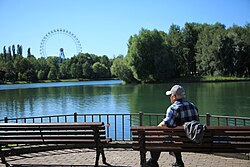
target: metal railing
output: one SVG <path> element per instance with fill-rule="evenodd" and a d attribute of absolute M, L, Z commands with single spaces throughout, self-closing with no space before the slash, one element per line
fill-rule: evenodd
<path fill-rule="evenodd" d="M 131 136 L 130 127 L 133 126 L 140 126 L 151 125 L 149 126 L 158 125 L 166 115 L 164 114 L 144 113 L 140 112 L 139 113 L 125 114 L 79 114 L 77 113 L 65 115 L 41 116 L 34 117 L 12 118 L 4 117 L 4 119 L 0 119 L 1 123 L 15 122 L 16 123 L 36 123 L 59 122 L 104 122 L 106 126 L 107 133 L 107 137 L 111 138 L 115 141 L 124 141 L 131 140 Z M 216 126 L 250 126 L 250 118 L 243 117 L 221 116 L 215 115 L 211 115 L 208 113 L 205 115 L 200 115 L 200 122 L 209 126 L 211 125 Z"/>

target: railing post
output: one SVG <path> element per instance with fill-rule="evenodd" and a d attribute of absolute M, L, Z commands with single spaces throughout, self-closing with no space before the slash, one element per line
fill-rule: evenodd
<path fill-rule="evenodd" d="M 138 125 L 143 126 L 143 113 L 141 112 L 139 112 L 139 118 L 140 124 Z"/>
<path fill-rule="evenodd" d="M 4 123 L 8 123 L 8 118 L 6 117 L 4 117 Z"/>
<path fill-rule="evenodd" d="M 211 115 L 208 113 L 206 113 L 206 125 L 209 126 L 210 126 L 210 119 Z"/>
<path fill-rule="evenodd" d="M 75 111 L 74 116 L 74 122 L 77 122 L 77 113 Z"/>

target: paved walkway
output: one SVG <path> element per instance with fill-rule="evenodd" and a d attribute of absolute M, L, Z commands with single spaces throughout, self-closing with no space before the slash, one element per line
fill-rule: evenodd
<path fill-rule="evenodd" d="M 30 167 L 32 166 L 37 167 L 53 167 L 51 166 L 60 167 L 71 167 L 69 166 L 78 167 L 93 167 L 95 160 L 95 151 L 90 149 L 67 149 L 63 150 L 51 151 L 36 153 L 24 154 L 21 156 L 13 156 L 7 157 L 7 161 L 15 166 Z M 250 167 L 250 160 L 246 160 L 234 158 L 229 158 L 208 154 L 187 153 L 183 153 L 183 159 L 186 167 Z M 139 158 L 139 152 L 128 149 L 106 149 L 105 153 L 108 163 L 115 167 L 140 167 Z M 173 161 L 174 163 L 174 158 L 167 153 L 162 153 L 159 161 L 160 167 L 170 167 Z M 100 157 L 100 166 L 102 167 L 106 166 L 102 162 Z M 0 167 L 4 167 L 4 165 L 0 163 Z M 146 155 L 149 157 L 149 154 Z"/>

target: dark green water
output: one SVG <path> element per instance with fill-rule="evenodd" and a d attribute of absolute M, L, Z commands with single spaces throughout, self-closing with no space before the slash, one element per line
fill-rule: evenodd
<path fill-rule="evenodd" d="M 140 112 L 149 113 L 165 113 L 165 110 L 170 103 L 169 98 L 165 95 L 165 91 L 171 88 L 173 84 L 126 85 L 122 85 L 120 81 L 92 81 L 88 82 L 72 82 L 50 83 L 27 84 L 21 85 L 0 85 L 0 119 L 6 116 L 10 118 L 36 116 L 50 115 L 80 113 L 90 114 L 99 113 L 111 114 L 118 113 L 136 113 Z M 224 115 L 250 117 L 250 82 L 230 82 L 226 83 L 186 83 L 182 84 L 186 90 L 187 98 L 189 100 L 196 104 L 199 109 L 200 114 L 209 113 L 215 115 Z"/>

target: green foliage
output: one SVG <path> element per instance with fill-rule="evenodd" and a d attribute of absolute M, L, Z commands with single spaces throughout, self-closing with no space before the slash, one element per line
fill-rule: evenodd
<path fill-rule="evenodd" d="M 67 67 L 67 64 L 66 63 L 62 63 L 59 67 L 59 78 L 61 79 L 65 79 L 69 78 L 69 76 L 68 71 L 69 71 Z"/>
<path fill-rule="evenodd" d="M 78 62 L 77 64 L 73 63 L 71 66 L 70 71 L 72 78 L 77 78 L 78 79 L 82 77 L 82 68 L 80 64 Z"/>
<path fill-rule="evenodd" d="M 90 62 L 86 61 L 88 62 L 85 62 L 82 66 L 83 78 L 92 78 L 93 77 L 93 73 L 92 64 L 91 66 Z"/>
<path fill-rule="evenodd" d="M 94 63 L 92 67 L 93 69 L 93 71 L 95 78 L 108 78 L 110 76 L 108 68 L 103 64 L 99 62 L 95 62 L 97 63 Z"/>
<path fill-rule="evenodd" d="M 45 72 L 43 70 L 39 70 L 38 73 L 38 80 L 45 80 L 46 78 Z"/>
<path fill-rule="evenodd" d="M 58 57 L 52 56 L 45 58 L 41 57 L 41 58 L 36 59 L 36 57 L 30 53 L 30 47 L 28 50 L 27 59 L 21 55 L 17 54 L 14 56 L 8 53 L 4 54 L 0 54 L 0 81 L 1 83 L 9 81 L 13 82 L 18 81 L 22 81 L 33 82 L 39 80 L 44 80 L 73 79 L 83 79 L 81 78 L 87 79 L 106 78 L 110 78 L 110 68 L 112 64 L 112 60 L 109 60 L 107 56 L 99 56 L 91 54 L 85 53 L 87 54 L 80 53 L 80 54 L 69 59 L 66 59 L 62 61 L 59 61 Z M 22 48 L 19 44 L 17 48 Z M 11 48 L 16 48 L 12 46 Z M 6 47 L 2 48 L 5 49 Z"/>
<path fill-rule="evenodd" d="M 174 72 L 174 63 L 171 55 L 165 42 L 165 34 L 156 30 L 151 31 L 149 30 L 141 29 L 139 35 L 135 35 L 129 39 L 128 55 L 126 56 L 127 64 L 131 69 L 134 78 L 141 82 L 153 82 L 162 80 L 167 78 L 171 76 Z"/>
<path fill-rule="evenodd" d="M 196 74 L 197 71 L 196 66 L 195 55 L 197 51 L 195 47 L 197 43 L 199 34 L 201 30 L 201 24 L 193 23 L 186 23 L 182 33 L 183 45 L 183 59 L 182 57 L 183 62 L 181 64 L 186 63 L 184 64 L 188 64 L 186 66 L 182 66 L 184 74 L 185 75 L 187 76 L 191 74 Z"/>
<path fill-rule="evenodd" d="M 183 41 L 180 27 L 176 25 L 171 25 L 169 31 L 169 32 L 167 36 L 166 42 L 169 48 L 169 50 L 173 58 L 172 63 L 175 66 L 174 75 L 180 76 L 178 75 L 185 75 L 186 68 L 187 67 L 182 65 L 185 63 L 186 63 L 186 61 L 183 55 Z"/>
<path fill-rule="evenodd" d="M 249 48 L 250 45 L 244 42 L 248 40 L 242 40 L 243 34 L 247 34 L 247 29 L 240 27 L 235 26 L 227 30 L 226 31 L 225 26 L 219 23 L 214 24 L 216 25 L 204 25 L 203 29 L 199 35 L 199 38 L 196 46 L 197 50 L 196 57 L 196 62 L 198 71 L 201 75 L 205 75 L 234 76 L 249 76 L 250 74 L 249 68 L 247 65 L 250 61 L 249 56 L 249 52 L 244 48 Z"/>
<path fill-rule="evenodd" d="M 57 80 L 58 79 L 57 76 L 56 68 L 54 67 L 52 67 L 49 72 L 47 78 L 50 80 Z"/>
<path fill-rule="evenodd" d="M 122 80 L 126 83 L 132 83 L 136 81 L 135 78 L 134 78 L 131 70 L 126 64 L 124 57 L 120 55 L 121 56 L 116 57 L 113 61 L 113 65 L 111 67 L 111 74 L 118 77 L 118 78 Z"/>
<path fill-rule="evenodd" d="M 11 82 L 15 81 L 16 77 L 14 71 L 9 71 L 5 72 L 5 73 L 4 77 L 6 81 L 11 81 Z"/>
<path fill-rule="evenodd" d="M 168 32 L 153 30 L 141 29 L 138 34 L 131 36 L 128 41 L 128 51 L 126 56 L 118 56 L 113 59 L 109 59 L 106 55 L 100 56 L 87 53 L 81 53 L 65 60 L 59 61 L 58 57 L 37 58 L 32 54 L 29 47 L 27 51 L 27 57 L 22 56 L 22 45 L 14 45 L 7 47 L 3 46 L 3 53 L 0 53 L 0 83 L 6 82 L 25 81 L 32 82 L 37 80 L 78 79 L 91 79 L 104 78 L 117 77 L 127 83 L 139 82 L 143 83 L 148 82 L 162 82 L 174 80 L 178 78 L 202 78 L 202 76 L 223 77 L 250 77 L 250 23 L 242 27 L 235 25 L 226 29 L 225 25 L 218 23 L 212 25 L 193 23 L 186 23 L 182 29 L 177 25 L 171 25 Z"/>
<path fill-rule="evenodd" d="M 33 82 L 37 80 L 37 76 L 35 70 L 31 68 L 32 69 L 28 69 L 23 75 L 23 78 L 24 80 L 29 82 Z"/>

